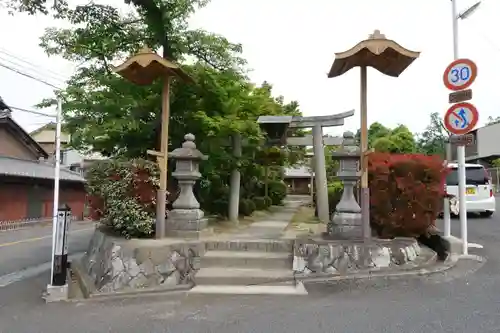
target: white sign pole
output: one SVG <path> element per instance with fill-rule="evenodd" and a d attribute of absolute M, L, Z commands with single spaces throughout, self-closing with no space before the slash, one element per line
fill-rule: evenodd
<path fill-rule="evenodd" d="M 56 117 L 56 133 L 55 142 L 56 146 L 55 153 L 54 181 L 53 208 L 52 233 L 52 257 L 51 274 L 51 278 L 50 285 L 54 284 L 53 283 L 54 271 L 54 263 L 56 242 L 58 225 L 59 192 L 60 166 L 60 150 L 61 142 L 60 138 L 61 134 L 61 123 L 62 105 L 62 101 L 59 97 L 58 101 Z"/>
<path fill-rule="evenodd" d="M 457 148 L 458 175 L 459 185 L 459 209 L 460 223 L 462 242 L 462 251 L 464 255 L 468 255 L 467 230 L 467 218 L 466 195 L 466 179 L 465 156 L 465 145 L 458 145 Z M 458 59 L 459 55 L 458 44 L 459 46 L 458 33 L 458 16 L 456 0 L 451 0 L 452 5 L 453 25 L 453 48 L 454 60 Z"/>

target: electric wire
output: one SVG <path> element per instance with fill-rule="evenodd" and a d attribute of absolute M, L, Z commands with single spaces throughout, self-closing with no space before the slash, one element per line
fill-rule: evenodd
<path fill-rule="evenodd" d="M 44 84 L 48 86 L 52 87 L 58 90 L 62 90 L 61 88 L 46 81 L 42 79 L 36 77 L 32 75 L 25 73 L 22 71 L 13 67 L 0 62 L 0 67 L 2 67 L 18 74 L 34 80 Z"/>
<path fill-rule="evenodd" d="M 56 115 L 54 114 L 49 114 L 37 111 L 27 109 L 13 106 L 7 105 L 8 108 L 14 110 L 29 113 L 41 116 L 48 117 L 56 117 Z"/>
<path fill-rule="evenodd" d="M 28 60 L 9 52 L 5 49 L 0 46 L 0 59 L 11 63 L 22 68 L 27 69 L 43 76 L 47 76 L 49 73 L 51 77 L 57 81 L 63 82 L 67 81 L 62 75 L 54 71 L 36 64 Z M 23 64 L 16 63 L 9 59 L 10 58 L 14 59 L 18 62 L 23 63 Z M 26 64 L 27 65 L 32 68 L 27 68 Z M 4 57 L 7 56 L 7 58 Z"/>

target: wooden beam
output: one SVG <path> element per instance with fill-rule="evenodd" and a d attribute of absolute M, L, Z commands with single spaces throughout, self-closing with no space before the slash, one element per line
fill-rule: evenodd
<path fill-rule="evenodd" d="M 287 145 L 294 146 L 312 146 L 313 144 L 313 139 L 312 135 L 308 135 L 304 137 L 288 137 L 287 140 Z M 341 145 L 343 141 L 343 137 L 323 137 L 323 141 L 324 145 L 328 145 L 329 146 L 333 145 L 336 146 Z"/>
<path fill-rule="evenodd" d="M 164 154 L 160 152 L 153 150 L 147 150 L 147 154 L 150 155 L 158 157 L 164 157 Z"/>

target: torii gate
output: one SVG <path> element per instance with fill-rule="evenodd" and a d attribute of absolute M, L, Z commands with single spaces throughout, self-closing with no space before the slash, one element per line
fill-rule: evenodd
<path fill-rule="evenodd" d="M 316 196 L 318 215 L 319 220 L 324 223 L 329 222 L 329 209 L 324 145 L 340 145 L 342 142 L 342 138 L 334 137 L 323 137 L 323 127 L 327 127 L 340 126 L 344 125 L 344 119 L 354 115 L 354 109 L 343 113 L 325 116 L 311 116 L 307 117 L 297 116 L 260 116 L 257 121 L 260 125 L 267 133 L 271 140 L 278 140 L 286 142 L 287 145 L 300 146 L 313 146 L 314 155 Z M 312 128 L 313 136 L 283 138 L 289 128 Z"/>

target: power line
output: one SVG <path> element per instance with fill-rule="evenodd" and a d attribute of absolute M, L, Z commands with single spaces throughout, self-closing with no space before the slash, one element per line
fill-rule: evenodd
<path fill-rule="evenodd" d="M 56 82 L 59 84 L 64 84 L 64 81 L 58 78 L 52 77 L 47 74 L 35 69 L 30 68 L 15 62 L 10 59 L 6 58 L 4 58 L 0 53 L 0 62 L 3 62 L 4 65 L 12 66 L 11 67 L 20 71 L 24 71 L 22 72 L 29 75 L 36 75 L 36 77 L 45 77 L 51 81 L 52 82 Z"/>
<path fill-rule="evenodd" d="M 53 115 L 40 112 L 32 110 L 30 110 L 22 108 L 12 106 L 8 106 L 9 109 L 25 112 L 42 116 L 49 117 L 56 117 L 56 115 Z"/>
<path fill-rule="evenodd" d="M 2 67 L 21 75 L 29 78 L 44 84 L 48 86 L 52 87 L 58 90 L 62 90 L 61 88 L 54 85 L 46 81 L 35 77 L 29 74 L 23 72 L 10 66 L 4 64 L 0 62 L 0 67 Z"/>
<path fill-rule="evenodd" d="M 38 71 L 41 74 L 45 74 L 50 73 L 53 78 L 59 81 L 63 81 L 63 83 L 66 79 L 60 74 L 56 72 L 46 68 L 44 68 L 39 65 L 33 63 L 16 55 L 11 53 L 4 49 L 5 48 L 0 47 L 0 53 L 1 53 L 18 61 L 26 64 L 32 67 L 30 70 Z M 42 73 L 38 68 L 42 68 L 46 73 Z M 3 58 L 3 60 L 10 61 L 8 62 L 14 63 L 11 60 Z M 24 65 L 17 64 L 13 64 L 20 66 L 25 67 Z"/>

